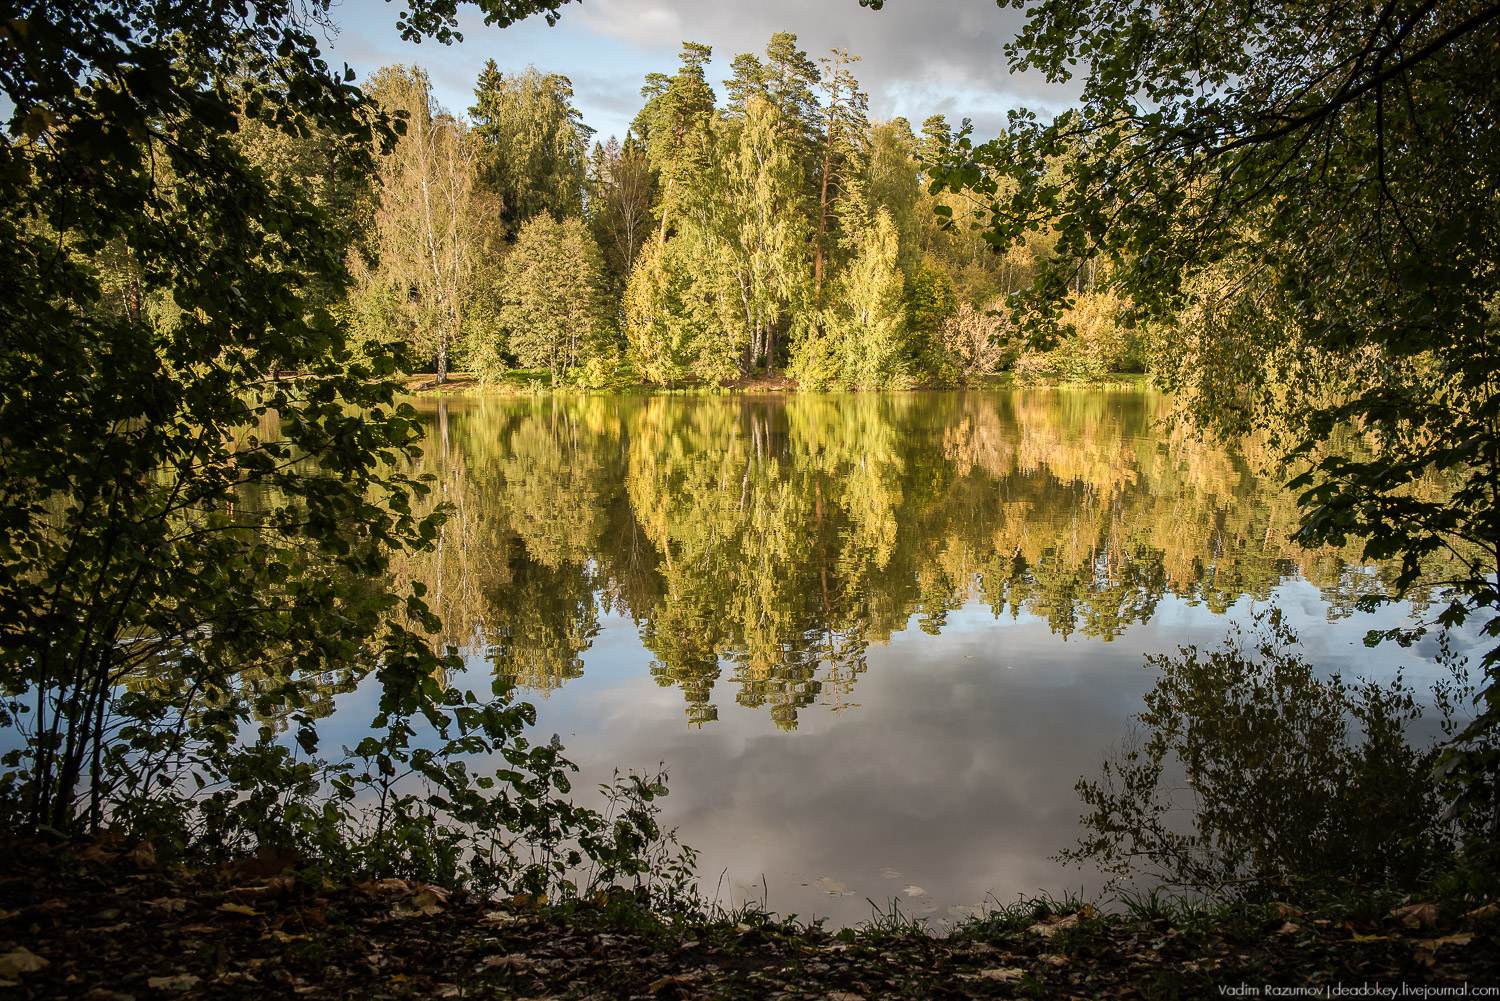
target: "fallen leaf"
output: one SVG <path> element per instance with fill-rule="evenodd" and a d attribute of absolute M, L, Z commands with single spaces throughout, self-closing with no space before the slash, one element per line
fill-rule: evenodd
<path fill-rule="evenodd" d="M 1470 933 L 1460 933 L 1427 940 L 1420 940 L 1417 944 L 1420 948 L 1435 954 L 1443 945 L 1465 946 L 1475 937 Z"/>
<path fill-rule="evenodd" d="M 523 971 L 529 969 L 536 963 L 521 953 L 486 957 L 483 961 L 484 966 L 491 969 Z"/>
<path fill-rule="evenodd" d="M 840 991 L 834 991 L 824 996 L 823 1001 L 865 1001 L 864 995 Z"/>
<path fill-rule="evenodd" d="M 1037 959 L 1051 966 L 1057 967 L 1066 966 L 1069 961 L 1067 955 L 1055 954 L 1040 954 Z"/>
<path fill-rule="evenodd" d="M 1303 916 L 1303 911 L 1289 904 L 1279 901 L 1272 901 L 1270 906 L 1276 914 L 1284 919 L 1289 920 L 1300 918 Z"/>
<path fill-rule="evenodd" d="M 666 975 L 647 985 L 646 991 L 649 995 L 656 996 L 666 993 L 666 996 L 680 996 L 693 991 L 694 981 L 690 979 L 670 975 Z"/>
<path fill-rule="evenodd" d="M 139 868 L 153 868 L 156 864 L 156 852 L 153 844 L 148 841 L 143 841 L 130 851 L 125 854 L 124 858 Z"/>
<path fill-rule="evenodd" d="M 1353 931 L 1350 942 L 1360 942 L 1383 941 L 1389 940 L 1389 936 L 1381 935 L 1363 935 Z"/>
<path fill-rule="evenodd" d="M 1488 904 L 1465 913 L 1463 917 L 1470 921 L 1487 921 L 1500 917 L 1500 904 L 1492 903 Z"/>
<path fill-rule="evenodd" d="M 1438 916 L 1438 909 L 1436 905 L 1429 903 L 1423 904 L 1414 904 L 1392 910 L 1388 916 L 1400 920 L 1402 924 L 1409 928 L 1414 929 L 1425 926 L 1430 928 L 1436 924 Z"/>
<path fill-rule="evenodd" d="M 147 902 L 147 906 L 170 913 L 182 912 L 186 910 L 187 900 L 180 898 L 161 897 Z"/>
<path fill-rule="evenodd" d="M 490 927 L 504 927 L 515 923 L 518 919 L 510 912 L 499 910 L 484 912 L 481 923 Z"/>
<path fill-rule="evenodd" d="M 10 980 L 22 973 L 35 972 L 49 965 L 48 960 L 31 952 L 23 947 L 18 947 L 10 952 L 0 955 L 0 977 Z"/>
<path fill-rule="evenodd" d="M 259 916 L 260 912 L 249 906 L 241 904 L 227 902 L 220 905 L 216 910 L 220 912 L 237 914 L 247 916 Z"/>
<path fill-rule="evenodd" d="M 1302 927 L 1290 921 L 1286 921 L 1275 933 L 1279 935 L 1286 935 L 1295 934 L 1301 932 Z"/>
<path fill-rule="evenodd" d="M 912 884 L 903 888 L 903 892 L 910 897 L 923 896 L 927 895 L 927 891 L 919 886 Z"/>
<path fill-rule="evenodd" d="M 1026 971 L 1018 967 L 1009 967 L 1007 968 L 996 968 L 980 970 L 977 975 L 981 978 L 1003 982 L 1010 982 L 1018 980 L 1025 976 Z"/>
<path fill-rule="evenodd" d="M 1053 915 L 1046 920 L 1028 927 L 1027 932 L 1049 939 L 1060 931 L 1075 927 L 1081 919 L 1094 917 L 1095 909 L 1090 905 L 1078 912 L 1064 916 Z"/>
<path fill-rule="evenodd" d="M 441 913 L 450 895 L 447 891 L 437 887 L 423 886 L 408 899 L 398 902 L 393 909 L 393 913 L 398 916 L 422 915 L 431 916 Z"/>
<path fill-rule="evenodd" d="M 151 989 L 179 992 L 189 990 L 199 982 L 200 978 L 191 974 L 183 974 L 174 976 L 152 977 L 147 980 L 147 984 Z"/>
<path fill-rule="evenodd" d="M 417 884 L 415 888 L 419 895 L 424 894 L 429 895 L 441 903 L 446 904 L 449 900 L 452 892 L 440 886 L 425 884 Z"/>
<path fill-rule="evenodd" d="M 530 894 L 521 893 L 516 895 L 512 898 L 512 902 L 516 907 L 538 908 L 546 906 L 547 902 L 547 898 L 545 894 L 530 895 Z"/>

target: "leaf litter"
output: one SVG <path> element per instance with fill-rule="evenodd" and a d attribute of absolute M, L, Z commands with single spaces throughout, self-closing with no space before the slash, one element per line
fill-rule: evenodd
<path fill-rule="evenodd" d="M 10 864 L 0 881 L 0 984 L 8 996 L 91 1001 L 304 998 L 314 1001 L 440 998 L 662 999 L 774 998 L 778 1001 L 1138 996 L 1143 984 L 1170 982 L 1180 997 L 1217 997 L 1219 985 L 1290 983 L 1311 986 L 1374 981 L 1444 984 L 1500 982 L 1500 923 L 1495 902 L 1473 901 L 1443 911 L 1435 904 L 1412 905 L 1364 922 L 1331 920 L 1273 905 L 1180 929 L 1168 921 L 1103 914 L 1088 906 L 1061 913 L 1042 903 L 979 915 L 941 938 L 914 924 L 881 924 L 840 932 L 751 913 L 688 921 L 652 916 L 625 895 L 561 907 L 527 896 L 498 901 L 396 878 L 333 887 L 317 875 L 275 870 L 271 862 L 201 871 L 155 864 L 155 853 L 21 843 L 1 846 Z"/>

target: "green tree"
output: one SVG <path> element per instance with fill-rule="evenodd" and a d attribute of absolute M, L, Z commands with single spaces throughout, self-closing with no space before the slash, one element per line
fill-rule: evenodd
<path fill-rule="evenodd" d="M 972 359 L 966 354 L 960 358 L 950 358 L 943 334 L 948 322 L 955 314 L 958 304 L 954 284 L 947 274 L 930 260 L 925 260 L 906 277 L 904 293 L 908 344 L 913 370 L 938 385 L 952 385 L 960 379 Z"/>
<path fill-rule="evenodd" d="M 733 61 L 734 76 L 725 82 L 728 101 L 725 115 L 736 118 L 742 116 L 752 98 L 758 97 L 774 104 L 779 114 L 779 124 L 807 181 L 811 181 L 816 171 L 816 145 L 822 119 L 822 111 L 815 92 L 820 80 L 820 69 L 797 44 L 797 36 L 789 32 L 776 32 L 768 42 L 764 62 L 752 54 L 738 54 Z"/>
<path fill-rule="evenodd" d="M 586 182 L 588 142 L 594 130 L 583 124 L 580 112 L 572 105 L 573 89 L 567 76 L 544 74 L 532 66 L 519 74 L 502 75 L 493 59 L 487 62 L 475 87 L 475 104 L 469 109 L 480 150 L 478 167 L 480 184 L 500 198 L 506 232 L 512 240 L 523 225 L 537 214 L 547 212 L 558 222 L 569 217 L 582 217 Z"/>
<path fill-rule="evenodd" d="M 859 191 L 866 213 L 884 209 L 890 216 L 898 237 L 898 265 L 904 274 L 915 274 L 922 261 L 921 231 L 917 213 L 921 192 L 915 155 L 915 141 L 905 120 L 875 123 L 870 130 L 868 143 L 866 175 Z"/>
<path fill-rule="evenodd" d="M 443 112 L 433 100 L 426 71 L 416 67 L 384 67 L 371 78 L 370 92 L 388 114 L 404 116 L 405 132 L 391 153 L 380 160 L 381 196 L 375 216 L 376 259 L 372 268 L 361 259 L 354 262 L 367 294 L 382 295 L 404 325 L 409 341 L 422 358 L 434 359 L 437 383 L 447 380 L 450 354 L 465 330 L 468 309 L 477 296 L 486 238 L 493 221 L 495 203 L 476 191 L 477 153 L 472 134 L 463 122 Z"/>
<path fill-rule="evenodd" d="M 858 253 L 839 280 L 837 296 L 827 323 L 827 337 L 837 343 L 838 383 L 861 389 L 903 388 L 910 377 L 906 355 L 906 323 L 904 303 L 904 277 L 898 267 L 898 238 L 889 214 L 880 209 L 871 225 L 858 234 Z"/>
<path fill-rule="evenodd" d="M 850 57 L 845 49 L 833 49 L 830 56 L 820 59 L 823 71 L 820 87 L 825 95 L 819 150 L 817 214 L 813 244 L 814 305 L 822 306 L 824 281 L 831 247 L 838 235 L 837 222 L 842 203 L 846 200 L 852 176 L 859 172 L 863 147 L 869 128 L 866 116 L 868 101 L 848 67 L 861 57 Z"/>
<path fill-rule="evenodd" d="M 10 830 L 73 835 L 104 826 L 225 857 L 294 842 L 344 866 L 426 875 L 453 878 L 469 844 L 483 849 L 491 885 L 559 884 L 559 832 L 608 837 L 601 818 L 571 809 L 546 791 L 567 784 L 556 750 L 515 741 L 531 714 L 524 705 L 467 705 L 438 681 L 457 659 L 435 656 L 424 635 L 439 628 L 417 588 L 385 581 L 390 552 L 427 546 L 437 521 L 414 516 L 411 499 L 427 489 L 402 473 L 418 439 L 410 409 L 393 404 L 392 359 L 371 344 L 360 361 L 317 296 L 347 284 L 345 235 L 307 178 L 267 171 L 248 157 L 236 130 L 249 120 L 289 137 L 324 134 L 352 169 L 374 172 L 373 148 L 396 143 L 388 118 L 319 55 L 314 34 L 327 3 L 45 1 L 11 5 L 0 34 L 0 75 L 7 139 L 0 147 L 0 375 L 11 388 L 0 399 L 0 722 L 18 734 L 0 772 L 0 818 Z M 313 754 L 330 675 L 350 684 L 373 672 L 380 682 L 379 737 L 363 742 L 321 801 L 309 798 L 317 768 L 274 740 L 277 723 L 294 728 L 299 748 Z M 540 869 L 519 860 L 505 842 L 539 833 L 510 797 L 484 797 L 444 758 L 462 748 L 503 755 L 522 779 L 509 789 L 547 817 Z M 410 766 L 433 796 L 395 791 L 365 829 L 351 804 L 364 787 L 390 793 L 389 776 Z M 406 33 L 451 35 L 453 2 L 416 3 L 402 16 Z M 502 23 L 561 5 L 553 0 L 487 0 L 486 15 Z M 139 289 L 105 298 L 100 257 L 109 253 Z M 412 752 L 410 716 L 421 711 L 436 729 L 433 754 Z M 221 790 L 183 796 L 194 773 Z M 132 306 L 150 301 L 172 306 L 170 318 Z"/>
<path fill-rule="evenodd" d="M 678 266 L 678 256 L 655 242 L 645 247 L 629 277 L 622 303 L 626 341 L 632 363 L 645 379 L 655 384 L 672 386 L 687 376 L 690 359 L 690 345 L 693 334 L 690 320 L 686 315 L 680 292 L 691 280 Z"/>
<path fill-rule="evenodd" d="M 648 161 L 658 174 L 660 195 L 657 210 L 660 216 L 658 243 L 665 244 L 675 207 L 694 177 L 703 167 L 709 128 L 715 106 L 714 94 L 705 77 L 704 68 L 712 53 L 711 46 L 683 41 L 679 71 L 671 77 L 655 73 L 649 75 L 640 94 L 648 100 L 633 122 L 632 131 L 645 145 Z"/>
<path fill-rule="evenodd" d="M 614 340 L 610 325 L 611 311 L 604 292 L 608 284 L 602 258 L 588 228 L 577 218 L 558 223 L 546 214 L 533 217 L 522 228 L 505 262 L 501 285 L 500 322 L 508 334 L 508 347 L 524 367 L 546 367 L 554 385 L 579 361 L 611 352 Z"/>
<path fill-rule="evenodd" d="M 776 105 L 765 99 L 752 97 L 747 104 L 742 125 L 738 131 L 736 156 L 729 170 L 727 197 L 735 211 L 729 236 L 748 336 L 742 370 L 748 371 L 763 357 L 769 370 L 775 366 L 776 336 L 789 309 L 804 306 L 807 252 L 804 225 L 800 217 L 802 173 Z"/>

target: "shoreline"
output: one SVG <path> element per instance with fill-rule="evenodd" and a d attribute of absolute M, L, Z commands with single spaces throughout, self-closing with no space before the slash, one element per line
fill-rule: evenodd
<path fill-rule="evenodd" d="M 946 387 L 916 386 L 904 389 L 858 390 L 801 390 L 794 380 L 786 378 L 745 378 L 718 385 L 688 385 L 671 387 L 640 383 L 591 390 L 567 382 L 554 386 L 544 379 L 505 380 L 484 384 L 468 373 L 454 372 L 444 384 L 437 384 L 432 373 L 421 373 L 400 377 L 402 396 L 533 396 L 537 395 L 682 396 L 771 395 L 782 396 L 869 393 L 891 394 L 1058 390 L 1118 392 L 1159 392 L 1145 373 L 1120 373 L 1120 379 L 1088 383 L 1070 383 L 1051 381 L 1018 383 L 1006 373 L 965 385 Z"/>

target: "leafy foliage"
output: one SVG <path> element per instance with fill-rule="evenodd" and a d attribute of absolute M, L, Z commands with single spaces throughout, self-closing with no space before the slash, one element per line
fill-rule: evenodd
<path fill-rule="evenodd" d="M 1411 583 L 1424 557 L 1445 550 L 1464 561 L 1437 625 L 1452 626 L 1477 613 L 1490 636 L 1500 636 L 1500 510 L 1494 488 L 1500 480 L 1500 389 L 1493 364 L 1500 293 L 1500 213 L 1493 196 L 1500 153 L 1492 123 L 1500 93 L 1494 75 L 1472 72 L 1496 51 L 1500 5 L 1395 1 L 1366 7 L 1335 4 L 1252 6 L 1208 0 L 1166 9 L 1125 0 L 1100 4 L 1046 0 L 1031 7 L 1026 27 L 1007 50 L 1012 68 L 1066 81 L 1079 63 L 1087 72 L 1081 104 L 1047 124 L 1017 113 L 1007 134 L 980 147 L 960 138 L 938 172 L 940 185 L 977 196 L 984 239 L 1004 250 L 1041 225 L 1056 233 L 1056 255 L 1014 305 L 1045 346 L 1058 333 L 1060 309 L 1096 269 L 1126 306 L 1125 323 L 1159 323 L 1161 374 L 1199 424 L 1237 433 L 1254 426 L 1277 430 L 1283 454 L 1313 462 L 1300 484 L 1307 542 L 1364 538 L 1368 558 L 1402 557 Z M 1500 803 L 1493 794 L 1497 760 L 1484 737 L 1500 726 L 1499 643 L 1485 661 L 1491 676 L 1476 723 L 1456 742 L 1450 774 L 1469 789 L 1468 805 L 1500 825 Z M 1372 448 L 1359 459 L 1324 449 L 1338 430 L 1351 428 L 1365 435 Z M 1423 497 L 1419 482 L 1436 474 L 1450 485 L 1440 498 Z"/>
<path fill-rule="evenodd" d="M 532 746 L 521 737 L 532 710 L 504 698 L 482 704 L 439 681 L 461 665 L 426 638 L 441 628 L 420 583 L 386 577 L 391 555 L 425 550 L 439 534 L 443 510 L 414 511 L 430 487 L 405 471 L 421 456 L 414 410 L 392 400 L 396 358 L 376 341 L 354 348 L 326 306 L 350 281 L 343 265 L 357 232 L 332 214 L 347 208 L 307 171 L 275 165 L 276 150 L 315 140 L 324 159 L 372 177 L 377 149 L 453 166 L 463 150 L 461 123 L 442 130 L 417 73 L 386 76 L 409 91 L 396 120 L 320 59 L 314 36 L 326 3 L 23 3 L 0 30 L 0 83 L 7 100 L 7 140 L 0 148 L 0 331 L 0 422 L 0 721 L 23 739 L 2 761 L 0 819 L 6 831 L 68 836 L 109 825 L 204 859 L 289 846 L 340 870 L 468 877 L 486 886 L 561 886 L 574 863 L 592 858 L 602 880 L 639 871 L 652 817 L 633 808 L 614 820 L 563 803 L 568 767 L 555 744 Z M 371 675 L 379 682 L 381 737 L 362 743 L 342 765 L 316 760 L 317 724 L 337 695 Z M 436 307 L 450 333 L 460 322 L 449 286 L 428 287 L 412 273 L 394 306 L 417 298 Z M 449 33 L 453 3 L 417 3 L 404 15 L 407 31 Z M 497 776 L 471 776 L 461 757 L 496 752 L 508 763 Z M 503 22 L 555 4 L 490 2 L 486 14 Z M 440 273 L 458 256 L 434 249 L 450 215 L 420 240 Z M 624 792 L 645 803 L 662 791 L 650 782 Z"/>
<path fill-rule="evenodd" d="M 513 239 L 526 222 L 545 211 L 558 222 L 582 215 L 585 180 L 585 158 L 592 130 L 583 124 L 580 113 L 572 106 L 573 88 L 566 76 L 539 73 L 533 66 L 519 74 L 503 75 L 493 60 L 487 62 L 476 85 L 473 130 L 481 150 L 479 169 L 481 183 L 500 200 L 507 233 Z"/>
<path fill-rule="evenodd" d="M 609 350 L 614 339 L 603 291 L 605 287 L 603 259 L 591 233 L 579 218 L 558 222 L 540 213 L 523 226 L 505 263 L 500 285 L 499 323 L 508 334 L 507 346 L 524 367 L 549 369 L 554 385 L 584 356 L 597 356 Z"/>

